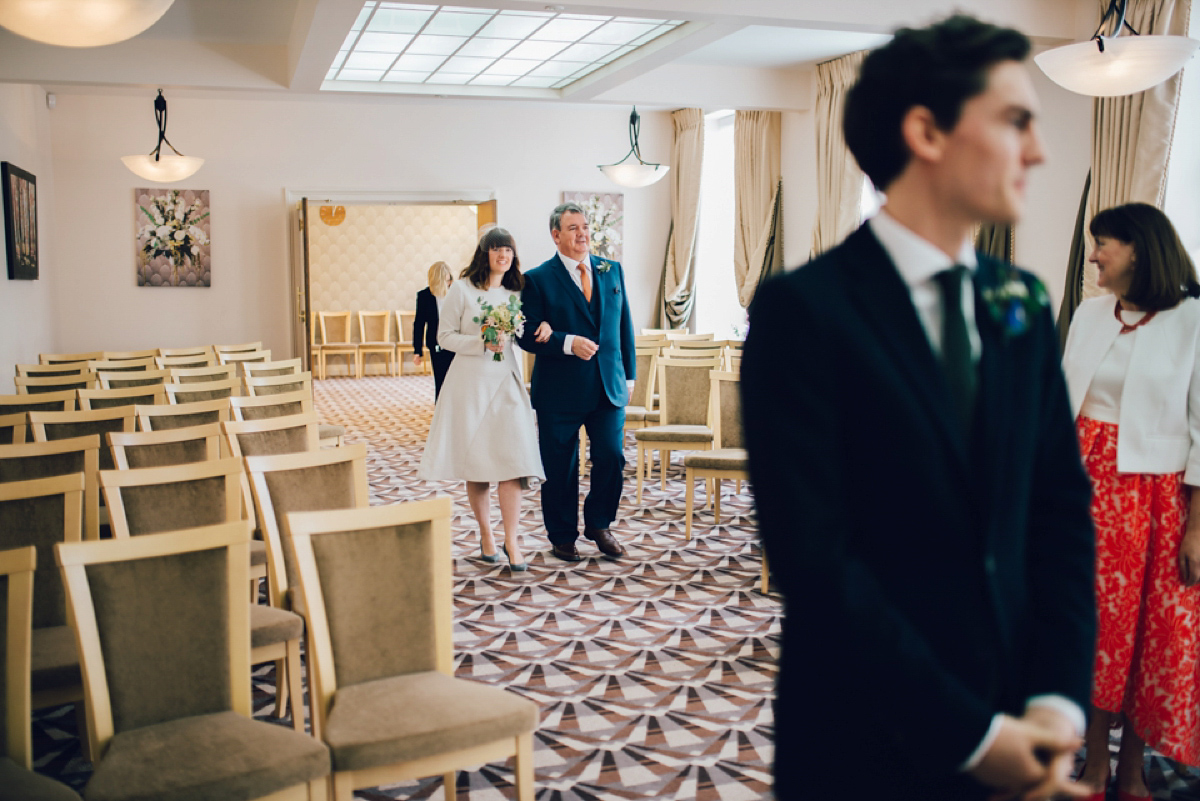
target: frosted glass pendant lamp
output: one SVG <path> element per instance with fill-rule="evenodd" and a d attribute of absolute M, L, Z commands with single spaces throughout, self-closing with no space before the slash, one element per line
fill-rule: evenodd
<path fill-rule="evenodd" d="M 122 157 L 122 162 L 133 172 L 144 179 L 155 182 L 168 183 L 179 181 L 189 177 L 199 170 L 205 160 L 201 158 L 184 156 L 178 152 L 166 137 L 167 113 L 167 103 L 160 88 L 154 103 L 156 121 L 158 125 L 158 141 L 153 151 L 147 155 L 135 155 Z M 173 153 L 162 153 L 163 144 L 167 145 Z"/>
<path fill-rule="evenodd" d="M 641 157 L 638 139 L 640 131 L 640 117 L 634 107 L 630 117 L 630 137 L 631 149 L 622 160 L 614 164 L 598 166 L 600 170 L 611 180 L 620 186 L 628 188 L 639 188 L 655 183 L 668 173 L 670 167 L 661 164 L 645 162 Z M 635 160 L 631 161 L 632 156 Z"/>
<path fill-rule="evenodd" d="M 111 44 L 128 39 L 144 31 L 156 22 L 175 0 L 0 0 L 0 25 L 23 37 L 48 44 L 70 47 L 91 47 Z"/>
<path fill-rule="evenodd" d="M 1200 47 L 1200 41 L 1185 36 L 1139 35 L 1125 20 L 1126 0 L 1112 0 L 1096 32 L 1090 40 L 1050 49 L 1035 56 L 1034 61 L 1051 80 L 1072 92 L 1097 97 L 1126 95 L 1150 89 L 1168 79 L 1181 69 Z M 1112 36 L 1103 36 L 1100 32 L 1111 18 L 1115 20 Z M 1121 35 L 1126 28 L 1132 35 Z"/>

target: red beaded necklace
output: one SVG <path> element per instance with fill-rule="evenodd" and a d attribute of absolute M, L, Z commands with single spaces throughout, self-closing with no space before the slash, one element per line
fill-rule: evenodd
<path fill-rule="evenodd" d="M 1122 306 L 1120 301 L 1118 300 L 1114 307 L 1114 315 L 1116 320 L 1123 326 L 1119 334 L 1125 334 L 1134 331 L 1139 327 L 1147 323 L 1156 315 L 1157 311 L 1151 311 L 1147 313 L 1138 322 L 1131 324 L 1125 323 L 1121 317 Z"/>

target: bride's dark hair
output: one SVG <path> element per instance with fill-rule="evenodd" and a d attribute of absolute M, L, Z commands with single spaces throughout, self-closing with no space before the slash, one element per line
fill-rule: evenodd
<path fill-rule="evenodd" d="M 508 231 L 497 227 L 486 232 L 479 242 L 471 262 L 460 276 L 476 288 L 487 289 L 491 272 L 489 257 L 489 251 L 503 247 L 509 247 L 513 252 L 513 260 L 501 283 L 502 287 L 514 291 L 520 291 L 524 284 L 524 278 L 519 268 L 519 260 L 514 239 Z"/>

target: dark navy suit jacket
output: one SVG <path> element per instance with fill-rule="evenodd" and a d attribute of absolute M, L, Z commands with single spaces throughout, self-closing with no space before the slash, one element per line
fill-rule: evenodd
<path fill-rule="evenodd" d="M 627 379 L 635 379 L 636 359 L 634 333 L 621 264 L 595 256 L 590 257 L 593 280 L 593 304 L 589 304 L 567 273 L 557 252 L 551 259 L 526 273 L 522 299 L 526 322 L 519 346 L 537 355 L 531 385 L 531 400 L 535 409 L 548 412 L 569 412 L 592 409 L 604 398 L 615 407 L 622 408 L 628 403 Z M 582 336 L 597 343 L 599 350 L 589 361 L 563 353 L 563 343 L 566 334 Z M 536 343 L 534 333 L 542 321 L 548 322 L 555 332 L 546 343 Z"/>

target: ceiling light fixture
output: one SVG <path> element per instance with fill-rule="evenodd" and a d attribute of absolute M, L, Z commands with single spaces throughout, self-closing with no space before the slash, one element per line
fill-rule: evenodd
<path fill-rule="evenodd" d="M 147 155 L 135 155 L 122 157 L 121 161 L 133 172 L 146 180 L 163 183 L 169 183 L 179 181 L 189 177 L 199 170 L 205 159 L 184 156 L 178 152 L 166 137 L 167 115 L 167 103 L 160 88 L 154 103 L 156 120 L 158 127 L 158 141 L 154 150 Z M 164 143 L 173 151 L 174 155 L 162 153 L 161 149 Z"/>
<path fill-rule="evenodd" d="M 634 107 L 630 117 L 629 133 L 631 148 L 624 158 L 616 163 L 608 165 L 600 165 L 599 169 L 614 183 L 627 188 L 639 188 L 653 184 L 666 175 L 671 167 L 656 163 L 648 163 L 641 157 L 639 145 L 640 117 Z M 629 160 L 632 155 L 637 162 Z"/>
<path fill-rule="evenodd" d="M 1181 69 L 1200 46 L 1200 41 L 1184 36 L 1160 35 L 1141 35 L 1125 20 L 1127 0 L 1112 0 L 1091 40 L 1053 48 L 1037 55 L 1034 60 L 1050 79 L 1064 88 L 1082 95 L 1101 97 L 1127 95 L 1149 89 L 1168 79 Z M 1111 35 L 1105 36 L 1100 32 L 1111 18 L 1114 22 Z M 1120 36 L 1126 28 L 1132 35 Z"/>
<path fill-rule="evenodd" d="M 23 37 L 49 44 L 68 47 L 89 47 L 106 45 L 126 40 L 144 31 L 162 17 L 175 0 L 0 0 L 0 25 Z"/>

